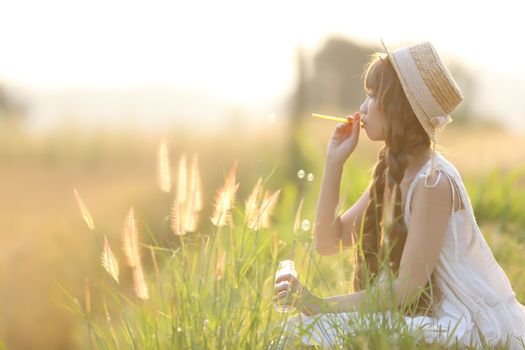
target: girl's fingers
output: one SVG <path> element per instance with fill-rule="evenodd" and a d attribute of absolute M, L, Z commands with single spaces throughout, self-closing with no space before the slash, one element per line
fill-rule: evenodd
<path fill-rule="evenodd" d="M 339 132 L 341 132 L 345 130 L 347 126 L 346 123 L 338 123 L 336 129 Z"/>
<path fill-rule="evenodd" d="M 348 116 L 347 119 L 347 125 L 348 125 L 352 127 L 356 125 L 359 125 L 360 127 L 360 123 L 361 115 L 359 111 L 356 111 L 353 116 Z"/>
<path fill-rule="evenodd" d="M 354 119 L 354 123 L 352 125 L 350 133 L 353 135 L 356 135 L 354 134 L 358 133 L 360 126 L 360 115 L 356 113 L 356 118 Z"/>
<path fill-rule="evenodd" d="M 336 132 L 350 135 L 354 129 L 355 124 L 359 124 L 357 123 L 361 121 L 357 119 L 359 118 L 360 120 L 360 112 L 359 111 L 355 112 L 353 116 L 350 115 L 346 117 L 346 122 L 341 122 L 337 124 L 336 128 Z"/>
<path fill-rule="evenodd" d="M 280 283 L 275 285 L 274 290 L 274 294 L 276 294 L 282 291 L 287 291 L 295 293 L 296 292 L 300 292 L 302 289 L 303 288 L 299 285 L 286 282 L 282 282 Z"/>
<path fill-rule="evenodd" d="M 272 298 L 273 303 L 274 302 L 281 299 L 286 298 L 288 296 L 288 292 L 286 291 L 282 291 L 284 292 L 281 292 L 276 295 Z"/>
<path fill-rule="evenodd" d="M 278 293 L 282 291 L 286 291 L 290 290 L 291 284 L 285 281 L 275 285 L 274 290 L 274 294 Z"/>
<path fill-rule="evenodd" d="M 282 291 L 284 292 L 281 292 L 272 298 L 272 302 L 281 302 L 286 301 L 287 304 L 295 304 L 297 299 L 293 295 L 286 291 Z"/>
<path fill-rule="evenodd" d="M 291 279 L 290 281 L 286 280 L 278 282 L 275 283 L 274 288 L 274 293 L 277 293 L 284 290 L 292 292 L 298 292 L 302 291 L 303 287 L 303 285 L 296 279 Z"/>
<path fill-rule="evenodd" d="M 275 280 L 275 284 L 277 284 L 283 281 L 290 281 L 293 277 L 294 276 L 290 273 L 285 274 L 281 275 Z"/>
<path fill-rule="evenodd" d="M 344 130 L 345 134 L 345 135 L 349 135 L 351 134 L 353 129 L 354 129 L 354 123 L 349 124 L 348 123 Z"/>

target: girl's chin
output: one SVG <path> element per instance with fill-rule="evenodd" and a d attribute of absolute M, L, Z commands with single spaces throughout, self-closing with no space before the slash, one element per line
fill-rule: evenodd
<path fill-rule="evenodd" d="M 375 137 L 377 136 L 372 134 L 372 135 L 367 132 L 367 134 L 366 132 L 368 138 L 370 139 L 368 140 L 375 141 L 383 141 L 384 139 L 379 137 Z"/>
<path fill-rule="evenodd" d="M 369 130 L 364 129 L 368 138 L 372 141 L 375 141 L 374 137 L 367 131 Z"/>

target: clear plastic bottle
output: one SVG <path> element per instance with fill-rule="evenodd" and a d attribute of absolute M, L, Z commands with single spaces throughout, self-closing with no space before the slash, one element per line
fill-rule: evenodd
<path fill-rule="evenodd" d="M 280 275 L 290 274 L 297 278 L 297 270 L 296 272 L 294 261 L 290 260 L 284 260 L 280 262 L 279 261 L 279 265 L 275 275 L 275 282 Z M 280 302 L 278 301 L 275 302 L 275 309 L 279 312 L 291 312 L 295 311 L 295 307 L 291 305 L 282 304 L 284 300 Z"/>

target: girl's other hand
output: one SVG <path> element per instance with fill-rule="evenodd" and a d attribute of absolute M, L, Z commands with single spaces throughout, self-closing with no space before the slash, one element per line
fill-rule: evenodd
<path fill-rule="evenodd" d="M 353 118 L 349 115 L 346 123 L 338 123 L 329 141 L 327 148 L 327 160 L 343 164 L 354 150 L 358 144 L 360 132 L 360 122 L 361 116 L 359 112 L 355 112 Z"/>
<path fill-rule="evenodd" d="M 274 291 L 274 295 L 272 299 L 274 303 L 279 303 L 295 306 L 299 311 L 308 316 L 311 316 L 322 312 L 324 304 L 323 299 L 314 295 L 295 277 L 291 274 L 284 274 L 286 275 L 279 276 L 275 282 Z"/>

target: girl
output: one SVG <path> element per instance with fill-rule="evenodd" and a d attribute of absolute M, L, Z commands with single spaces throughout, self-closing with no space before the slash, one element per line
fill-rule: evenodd
<path fill-rule="evenodd" d="M 364 86 L 367 96 L 360 108 L 348 122 L 338 124 L 328 143 L 323 180 L 318 205 L 314 236 L 316 249 L 320 255 L 333 255 L 339 251 L 339 242 L 346 248 L 362 241 L 362 250 L 356 249 L 355 293 L 323 298 L 315 296 L 294 276 L 284 275 L 276 281 L 274 301 L 288 300 L 302 313 L 288 319 L 285 329 L 287 334 L 298 336 L 303 325 L 309 335 L 299 338 L 306 344 L 334 345 L 342 342 L 335 332 L 336 325 L 350 327 L 358 307 L 366 296 L 364 288 L 369 278 L 379 295 L 388 295 L 392 289 L 395 299 L 383 300 L 384 305 L 397 307 L 413 301 L 416 312 L 403 318 L 406 323 L 422 330 L 426 340 L 442 342 L 452 339 L 463 345 L 502 344 L 508 341 L 511 348 L 521 348 L 525 339 L 525 307 L 518 302 L 507 277 L 494 258 L 476 222 L 471 204 L 458 170 L 435 149 L 437 134 L 452 120 L 450 114 L 463 99 L 463 95 L 431 43 L 423 42 L 390 51 L 382 41 L 386 54 L 374 53 L 365 71 Z M 364 129 L 371 140 L 384 141 L 374 168 L 371 184 L 354 205 L 340 216 L 335 217 L 343 165 L 359 143 L 361 115 Z M 382 237 L 384 223 L 383 210 L 375 210 L 388 201 L 392 203 L 390 215 L 401 220 L 393 220 L 389 230 Z M 390 287 L 384 283 L 380 258 L 385 258 L 394 277 Z M 426 286 L 432 293 L 420 293 Z"/>

